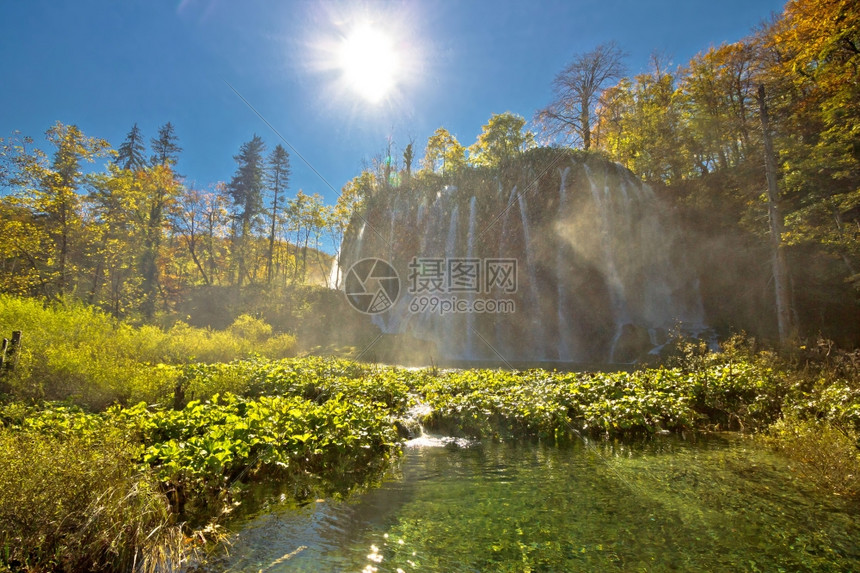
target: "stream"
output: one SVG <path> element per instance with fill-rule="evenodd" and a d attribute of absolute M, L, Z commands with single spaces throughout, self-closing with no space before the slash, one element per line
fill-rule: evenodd
<path fill-rule="evenodd" d="M 237 519 L 231 527 L 235 533 L 228 553 L 213 564 L 220 570 L 248 572 L 412 572 L 743 571 L 860 571 L 860 507 L 841 498 L 816 491 L 790 469 L 787 461 L 750 439 L 730 434 L 691 437 L 661 436 L 639 442 L 591 441 L 560 447 L 531 443 L 458 443 L 424 438 L 407 444 L 403 458 L 392 467 L 379 487 L 339 500 L 317 500 L 300 506 L 288 501 L 271 503 L 262 512 Z"/>

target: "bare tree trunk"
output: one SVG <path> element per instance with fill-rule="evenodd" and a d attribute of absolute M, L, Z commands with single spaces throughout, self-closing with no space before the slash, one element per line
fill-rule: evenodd
<path fill-rule="evenodd" d="M 583 98 L 580 122 L 581 122 L 583 150 L 588 151 L 591 146 L 590 105 L 590 102 L 588 98 Z"/>
<path fill-rule="evenodd" d="M 771 244 L 773 251 L 773 274 L 775 287 L 777 318 L 780 343 L 785 344 L 797 335 L 792 318 L 789 284 L 789 276 L 785 254 L 785 249 L 781 238 L 784 228 L 783 216 L 779 208 L 779 195 L 773 147 L 770 131 L 768 111 L 765 96 L 765 89 L 763 85 L 759 85 L 758 92 L 758 98 L 763 136 L 766 175 L 768 188 L 768 206 L 770 226 Z"/>
<path fill-rule="evenodd" d="M 277 180 L 275 184 L 272 212 L 271 226 L 269 238 L 269 247 L 266 271 L 267 280 L 267 284 L 271 284 L 273 276 L 273 271 L 275 242 L 277 215 L 278 189 Z"/>

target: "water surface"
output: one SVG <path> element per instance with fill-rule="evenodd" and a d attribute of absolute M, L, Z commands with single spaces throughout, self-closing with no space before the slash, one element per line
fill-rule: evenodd
<path fill-rule="evenodd" d="M 286 503 L 269 506 L 264 514 L 247 517 L 235 524 L 236 536 L 229 556 L 221 565 L 229 571 L 385 572 L 690 571 L 860 571 L 860 510 L 840 498 L 813 491 L 790 471 L 785 460 L 749 440 L 729 435 L 684 440 L 673 436 L 638 443 L 594 442 L 561 448 L 534 444 L 482 444 L 465 448 L 411 447 L 381 486 L 343 501 L 319 500 L 301 507 Z"/>

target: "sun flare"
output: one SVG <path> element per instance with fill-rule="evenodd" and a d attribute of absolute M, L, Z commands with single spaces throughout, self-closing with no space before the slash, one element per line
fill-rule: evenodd
<path fill-rule="evenodd" d="M 338 52 L 338 65 L 348 86 L 371 103 L 378 103 L 388 96 L 396 86 L 399 73 L 399 62 L 391 36 L 367 23 L 356 27 L 343 39 Z"/>

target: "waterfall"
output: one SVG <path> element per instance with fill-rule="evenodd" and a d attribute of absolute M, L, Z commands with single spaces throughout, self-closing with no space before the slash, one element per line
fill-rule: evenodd
<path fill-rule="evenodd" d="M 339 264 L 340 251 L 338 251 L 333 258 L 330 272 L 328 282 L 328 288 L 336 290 L 340 289 L 342 275 L 341 274 L 341 270 Z"/>
<path fill-rule="evenodd" d="M 687 262 L 680 229 L 672 225 L 673 213 L 665 208 L 657 195 L 625 168 L 598 158 L 570 154 L 566 162 L 556 162 L 553 155 L 524 158 L 519 174 L 513 166 L 493 177 L 464 177 L 459 188 L 449 185 L 434 188 L 386 189 L 369 204 L 365 223 L 357 216 L 342 248 L 339 263 L 345 269 L 362 258 L 376 257 L 388 260 L 397 270 L 401 280 L 401 295 L 393 308 L 371 318 L 386 333 L 409 335 L 434 345 L 439 359 L 492 359 L 537 361 L 556 359 L 566 362 L 633 361 L 664 344 L 669 330 L 679 320 L 685 333 L 698 334 L 707 329 L 697 280 Z M 478 302 L 493 303 L 498 310 L 481 313 L 422 312 L 410 308 L 410 262 L 414 257 L 442 261 L 461 258 L 481 260 L 482 292 L 453 291 L 447 264 L 439 277 L 450 281 L 441 289 L 420 293 L 449 302 L 468 298 L 469 311 Z M 518 288 L 504 284 L 505 274 L 489 275 L 487 260 L 517 260 Z M 520 193 L 525 179 L 534 181 L 534 194 Z M 383 229 L 382 235 L 367 232 L 372 226 Z M 504 310 L 503 303 L 509 303 L 515 312 Z"/>
<path fill-rule="evenodd" d="M 363 258 L 363 253 L 362 248 L 364 236 L 366 225 L 366 220 L 363 219 L 357 237 L 353 246 L 353 251 L 354 255 L 352 259 L 351 258 L 351 263 L 355 262 Z M 343 253 L 343 248 L 341 250 Z"/>
<path fill-rule="evenodd" d="M 445 247 L 445 258 L 450 259 L 456 257 L 457 241 L 457 231 L 459 215 L 459 206 L 455 205 L 451 213 L 451 215 Z"/>
<path fill-rule="evenodd" d="M 432 319 L 436 327 L 436 338 L 441 344 L 443 349 L 450 355 L 460 357 L 461 348 L 457 345 L 455 336 L 461 329 L 457 315 L 453 314 L 441 316 L 433 316 Z M 446 262 L 442 263 L 447 267 L 447 261 L 457 256 L 458 240 L 459 205 L 454 204 L 451 214 L 445 246 L 444 258 Z"/>

